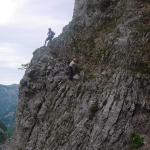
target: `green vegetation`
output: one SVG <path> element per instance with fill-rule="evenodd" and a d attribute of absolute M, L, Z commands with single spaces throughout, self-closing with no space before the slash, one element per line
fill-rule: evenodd
<path fill-rule="evenodd" d="M 109 50 L 107 48 L 103 48 L 105 49 L 101 49 L 99 52 L 98 50 L 96 56 L 97 54 L 97 58 L 99 58 Z"/>
<path fill-rule="evenodd" d="M 61 92 L 64 93 L 66 91 L 66 87 L 67 86 L 63 87 Z"/>
<path fill-rule="evenodd" d="M 21 68 L 17 68 L 20 70 L 24 70 L 28 68 L 29 66 L 29 61 L 28 63 L 24 64 L 21 65 Z"/>
<path fill-rule="evenodd" d="M 42 103 L 39 103 L 37 107 L 37 114 L 38 114 L 42 106 Z"/>
<path fill-rule="evenodd" d="M 107 29 L 110 30 L 114 29 L 116 26 L 118 20 L 120 20 L 118 19 L 122 17 L 123 13 L 119 13 L 121 14 L 117 16 L 116 17 L 111 19 L 107 22 L 106 22 L 102 28 L 100 29 L 103 30 L 107 31 Z"/>
<path fill-rule="evenodd" d="M 75 51 L 77 53 L 83 53 L 83 51 L 82 50 L 77 48 Z"/>
<path fill-rule="evenodd" d="M 3 130 L 3 131 L 7 131 L 7 129 L 5 125 L 1 122 L 0 123 L 0 128 L 4 129 Z"/>
<path fill-rule="evenodd" d="M 77 71 L 78 75 L 81 71 L 85 70 L 84 69 L 80 67 L 80 69 L 79 67 Z"/>
<path fill-rule="evenodd" d="M 107 100 L 104 100 L 102 104 L 104 107 L 107 103 Z"/>
<path fill-rule="evenodd" d="M 97 101 L 90 107 L 89 112 L 90 110 L 89 119 L 92 120 L 95 114 L 98 110 L 98 101 Z"/>
<path fill-rule="evenodd" d="M 42 96 L 42 97 L 43 102 L 47 101 L 46 100 L 45 96 Z"/>
<path fill-rule="evenodd" d="M 76 97 L 80 96 L 79 95 L 80 93 L 82 98 L 82 96 L 85 92 L 85 88 L 86 89 L 84 86 L 81 90 L 81 88 L 77 89 L 76 93 Z"/>
<path fill-rule="evenodd" d="M 148 26 L 144 27 L 140 30 L 145 33 L 146 33 L 150 32 L 150 27 Z"/>
<path fill-rule="evenodd" d="M 17 150 L 22 150 L 22 148 L 18 148 Z"/>
<path fill-rule="evenodd" d="M 64 143 L 64 138 L 65 140 L 67 136 L 66 133 L 61 133 L 63 134 L 59 134 L 55 139 L 55 142 L 61 145 L 62 144 Z"/>
<path fill-rule="evenodd" d="M 7 135 L 7 129 L 5 125 L 1 122 L 0 123 L 0 129 L 2 129 L 3 131 L 0 130 L 0 144 L 4 143 L 6 140 L 8 136 Z"/>
<path fill-rule="evenodd" d="M 132 150 L 136 148 L 136 149 L 142 147 L 144 144 L 144 138 L 141 137 L 137 134 L 133 132 L 131 135 L 130 144 L 130 149 L 128 150 Z"/>
<path fill-rule="evenodd" d="M 137 69 L 136 70 L 141 72 L 144 73 L 150 73 L 150 67 L 147 65 L 149 64 L 143 63 L 142 62 L 137 65 Z"/>
<path fill-rule="evenodd" d="M 95 78 L 95 76 L 91 74 L 88 78 L 88 80 L 91 80 Z"/>
<path fill-rule="evenodd" d="M 0 132 L 0 144 L 3 144 L 6 140 L 7 139 L 4 133 Z"/>
<path fill-rule="evenodd" d="M 73 124 L 72 117 L 70 115 L 69 117 L 62 120 L 61 125 L 61 126 L 64 125 L 64 126 L 69 123 Z"/>
<path fill-rule="evenodd" d="M 121 95 L 115 95 L 114 97 L 114 101 L 119 100 L 120 96 Z"/>
<path fill-rule="evenodd" d="M 67 94 L 67 92 L 66 90 L 63 96 L 63 98 L 65 98 Z"/>
<path fill-rule="evenodd" d="M 52 89 L 51 88 L 52 93 L 54 91 L 56 91 L 56 88 L 58 92 L 57 86 L 58 88 L 58 86 L 60 82 L 61 81 L 56 81 Z"/>
<path fill-rule="evenodd" d="M 56 64 L 56 62 L 53 62 L 52 65 L 52 69 L 54 69 Z"/>
<path fill-rule="evenodd" d="M 12 126 L 8 127 L 7 126 L 7 130 L 10 136 L 12 136 L 13 131 L 14 127 Z"/>
<path fill-rule="evenodd" d="M 48 67 L 48 64 L 46 64 L 44 70 L 46 71 Z"/>

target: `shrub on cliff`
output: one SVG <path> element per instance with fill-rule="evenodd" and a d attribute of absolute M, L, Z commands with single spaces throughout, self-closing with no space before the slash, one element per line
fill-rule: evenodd
<path fill-rule="evenodd" d="M 142 147 L 144 144 L 144 138 L 141 137 L 137 134 L 133 132 L 131 135 L 130 146 L 130 150 L 132 150 L 136 148 L 136 149 Z"/>

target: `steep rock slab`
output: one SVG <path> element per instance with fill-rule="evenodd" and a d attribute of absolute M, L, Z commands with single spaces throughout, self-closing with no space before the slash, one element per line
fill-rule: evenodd
<path fill-rule="evenodd" d="M 141 150 L 149 149 L 150 130 L 149 127 L 150 98 L 149 61 L 150 56 L 149 49 L 150 48 L 149 37 L 150 13 L 149 8 L 150 4 L 148 0 L 140 1 L 132 0 L 128 1 L 122 0 L 121 1 L 115 0 L 106 1 L 94 0 L 90 1 L 86 0 L 75 0 L 75 6 L 73 20 L 63 29 L 63 33 L 57 38 L 53 40 L 52 48 L 46 48 L 42 47 L 38 49 L 33 53 L 33 57 L 23 79 L 20 81 L 19 102 L 15 127 L 15 131 L 12 138 L 9 143 L 4 146 L 4 150 L 9 149 L 14 150 L 18 148 L 30 150 L 42 149 L 43 150 L 92 150 L 121 150 L 128 150 L 130 147 L 130 141 L 131 133 L 134 132 L 143 137 L 145 143 Z M 80 68 L 79 73 L 79 80 L 69 81 L 65 71 L 69 62 L 75 55 L 78 59 Z"/>

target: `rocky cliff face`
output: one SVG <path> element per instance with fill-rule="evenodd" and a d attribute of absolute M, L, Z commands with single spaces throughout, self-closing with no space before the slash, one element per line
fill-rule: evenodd
<path fill-rule="evenodd" d="M 53 40 L 51 49 L 48 44 L 47 48 L 42 47 L 38 49 L 33 53 L 33 57 L 28 68 L 25 73 L 24 78 L 20 81 L 19 98 L 19 104 L 17 112 L 17 117 L 15 125 L 15 131 L 10 141 L 5 145 L 3 149 L 12 150 L 20 149 L 25 150 L 113 150 L 127 150 L 132 147 L 130 143 L 131 133 L 134 132 L 144 138 L 144 145 L 139 149 L 144 150 L 150 149 L 150 79 L 150 54 L 149 50 L 150 46 L 150 0 L 76 0 L 74 9 L 73 20 L 63 29 L 63 33 L 57 38 Z M 69 81 L 65 71 L 70 61 L 74 56 L 78 58 L 79 68 L 79 80 Z"/>

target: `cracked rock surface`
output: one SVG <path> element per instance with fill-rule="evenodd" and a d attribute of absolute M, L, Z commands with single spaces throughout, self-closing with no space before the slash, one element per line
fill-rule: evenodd
<path fill-rule="evenodd" d="M 9 141 L 3 146 L 3 150 L 14 150 L 18 149 L 25 150 L 129 150 L 131 134 L 134 132 L 144 138 L 144 144 L 139 150 L 149 150 L 150 148 L 150 54 L 149 50 L 150 48 L 149 36 L 150 30 L 150 2 L 147 0 L 142 1 L 136 0 L 76 0 L 74 10 L 73 19 L 68 25 L 64 27 L 61 35 L 53 40 L 51 49 L 49 43 L 47 47 L 41 47 L 34 51 L 32 61 L 27 69 L 23 78 L 20 82 L 19 97 L 19 103 L 17 111 L 17 116 L 13 135 Z M 69 63 L 73 57 L 77 57 L 78 61 L 79 69 L 77 76 L 73 81 L 68 80 L 66 72 Z"/>

